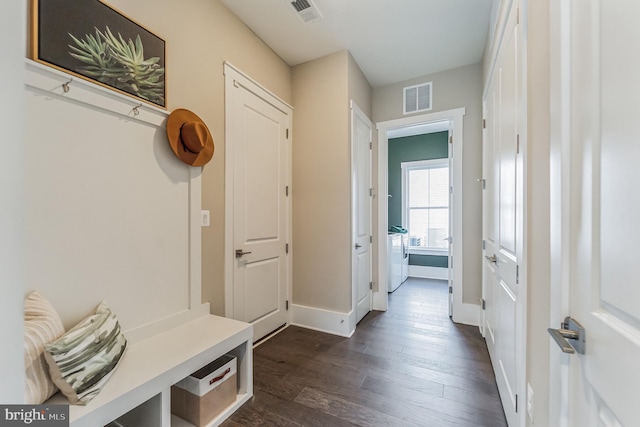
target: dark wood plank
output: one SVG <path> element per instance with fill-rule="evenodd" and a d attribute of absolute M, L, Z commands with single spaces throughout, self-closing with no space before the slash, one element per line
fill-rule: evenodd
<path fill-rule="evenodd" d="M 386 414 L 368 406 L 358 404 L 351 401 L 335 395 L 310 388 L 305 388 L 295 401 L 303 404 L 309 407 L 318 409 L 322 411 L 361 426 L 404 426 L 408 427 L 417 425 L 405 420 Z"/>
<path fill-rule="evenodd" d="M 439 420 L 441 425 L 452 426 L 456 425 L 473 426 L 498 426 L 504 416 L 501 410 L 499 414 L 494 411 L 472 405 L 461 405 L 459 401 L 425 394 L 417 393 L 414 388 L 405 384 L 400 385 L 394 381 L 385 381 L 368 377 L 362 387 L 366 389 L 384 396 L 396 402 L 400 402 L 404 405 L 411 405 L 415 408 L 413 412 L 429 416 L 431 420 Z"/>
<path fill-rule="evenodd" d="M 476 327 L 454 324 L 447 315 L 448 294 L 446 282 L 411 278 L 390 295 L 389 311 L 385 312 L 371 312 L 362 320 L 351 338 L 339 337 L 298 327 L 289 327 L 254 348 L 254 398 L 222 424 L 226 427 L 258 425 L 289 426 L 372 426 L 507 427 L 498 394 L 494 374 L 484 340 Z"/>
<path fill-rule="evenodd" d="M 342 418 L 323 411 L 318 410 L 293 400 L 287 400 L 261 390 L 258 390 L 253 400 L 253 404 L 254 410 L 258 409 L 264 424 L 256 423 L 251 425 L 266 425 L 274 419 L 283 420 L 294 425 L 298 425 L 308 427 L 325 427 L 329 426 L 342 427 L 353 427 L 354 424 Z M 234 413 L 233 419 L 236 418 Z"/>

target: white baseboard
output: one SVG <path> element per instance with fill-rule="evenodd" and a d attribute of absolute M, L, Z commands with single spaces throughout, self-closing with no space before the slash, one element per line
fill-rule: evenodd
<path fill-rule="evenodd" d="M 410 277 L 433 279 L 448 280 L 448 268 L 438 267 L 421 266 L 413 265 L 409 265 L 409 269 L 408 273 Z"/>
<path fill-rule="evenodd" d="M 452 317 L 454 322 L 469 325 L 476 326 L 480 326 L 481 314 L 481 309 L 480 305 L 476 304 L 468 304 L 464 303 L 459 305 L 454 304 Z"/>
<path fill-rule="evenodd" d="M 354 333 L 356 324 L 356 314 L 353 310 L 349 313 L 343 313 L 305 306 L 293 304 L 291 306 L 291 324 L 302 327 L 332 334 L 340 336 L 349 337 Z"/>
<path fill-rule="evenodd" d="M 388 293 L 385 288 L 383 291 L 373 291 L 373 300 L 372 302 L 373 306 L 373 310 L 382 311 L 387 311 L 388 307 Z M 386 287 L 386 282 L 385 285 Z"/>

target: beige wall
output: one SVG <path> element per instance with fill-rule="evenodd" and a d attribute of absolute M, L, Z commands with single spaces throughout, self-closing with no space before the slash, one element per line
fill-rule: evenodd
<path fill-rule="evenodd" d="M 359 67 L 346 50 L 294 67 L 292 72 L 294 117 L 293 162 L 293 304 L 346 313 L 351 310 L 351 256 L 350 125 L 350 99 L 354 100 L 367 115 L 371 114 L 371 88 Z"/>
<path fill-rule="evenodd" d="M 350 226 L 349 145 L 348 80 L 349 54 L 344 51 L 296 66 L 292 71 L 294 119 L 293 136 L 293 304 L 341 312 L 349 312 L 351 303 L 350 278 Z"/>
<path fill-rule="evenodd" d="M 364 74 L 352 56 L 349 53 L 348 58 L 348 99 L 350 102 L 352 99 L 370 120 L 372 116 L 372 89 Z"/>
<path fill-rule="evenodd" d="M 377 88 L 373 92 L 373 123 L 403 118 L 403 87 L 433 81 L 433 108 L 430 113 L 465 107 L 466 111 L 464 119 L 463 178 L 463 269 L 463 303 L 477 304 L 481 296 L 481 243 L 482 238 L 481 221 L 481 188 L 476 180 L 482 176 L 482 109 L 483 75 L 482 64 L 478 63 Z M 377 159 L 374 159 L 374 173 L 377 181 Z"/>
<path fill-rule="evenodd" d="M 0 125 L 3 130 L 3 136 L 0 140 L 0 198 L 2 206 L 0 217 L 0 286 L 2 295 L 0 299 L 0 322 L 3 326 L 0 336 L 0 359 L 2 363 L 0 370 L 0 402 L 4 404 L 20 404 L 24 402 L 23 398 L 25 385 L 24 373 L 23 336 L 23 312 L 25 255 L 24 254 L 24 152 L 25 106 L 23 85 L 24 77 L 24 60 L 26 25 L 25 18 L 25 3 L 12 1 L 3 4 L 0 16 L 0 56 L 0 72 L 5 83 L 0 101 Z"/>
<path fill-rule="evenodd" d="M 291 68 L 284 62 L 218 0 L 183 0 L 179 2 L 143 0 L 133 2 L 125 0 L 108 0 L 108 3 L 165 39 L 167 52 L 167 106 L 169 111 L 178 108 L 186 108 L 195 112 L 206 122 L 212 133 L 215 143 L 214 159 L 204 167 L 202 187 L 202 208 L 211 211 L 211 227 L 203 228 L 202 257 L 202 302 L 210 302 L 212 314 L 224 314 L 224 264 L 223 260 L 224 224 L 224 86 L 223 63 L 227 60 L 285 101 L 291 103 Z"/>

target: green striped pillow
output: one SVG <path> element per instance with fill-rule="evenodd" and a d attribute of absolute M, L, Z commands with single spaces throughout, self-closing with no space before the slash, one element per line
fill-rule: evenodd
<path fill-rule="evenodd" d="M 126 349 L 127 343 L 116 317 L 105 304 L 101 303 L 94 312 L 55 341 L 45 346 L 45 358 L 48 364 L 52 380 L 69 400 L 71 404 L 85 405 L 98 394 L 114 371 Z"/>

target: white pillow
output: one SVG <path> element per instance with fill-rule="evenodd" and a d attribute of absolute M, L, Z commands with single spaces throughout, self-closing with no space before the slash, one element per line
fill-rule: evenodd
<path fill-rule="evenodd" d="M 115 370 L 127 347 L 127 343 L 116 317 L 105 304 L 101 303 L 95 311 L 55 341 L 45 346 L 45 358 L 48 364 L 52 380 L 69 400 L 71 404 L 85 405 L 99 393 Z"/>
<path fill-rule="evenodd" d="M 26 384 L 25 395 L 25 404 L 41 404 L 58 390 L 50 377 L 48 367 L 43 355 L 45 345 L 53 341 L 64 333 L 64 329 L 61 319 L 51 304 L 35 290 L 29 294 L 25 300 L 24 309 L 24 355 Z"/>

